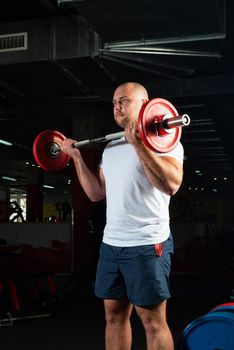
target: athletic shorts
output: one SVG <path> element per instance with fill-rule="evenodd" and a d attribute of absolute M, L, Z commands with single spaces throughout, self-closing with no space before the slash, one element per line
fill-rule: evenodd
<path fill-rule="evenodd" d="M 133 305 L 142 306 L 147 306 L 157 304 L 170 297 L 169 284 L 169 277 L 171 265 L 171 256 L 173 252 L 173 241 L 172 234 L 166 241 L 161 243 L 161 252 L 155 248 L 160 248 L 160 246 L 154 244 L 141 246 L 129 247 L 116 247 L 108 245 L 102 242 L 100 250 L 100 255 L 97 269 L 95 285 L 95 293 L 97 297 L 104 299 L 120 299 L 126 297 Z"/>

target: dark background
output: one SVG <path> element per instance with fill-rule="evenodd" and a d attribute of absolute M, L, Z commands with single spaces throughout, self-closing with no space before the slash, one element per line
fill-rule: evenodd
<path fill-rule="evenodd" d="M 4 328 L 2 344 L 6 350 L 21 347 L 32 349 L 60 348 L 93 349 L 103 348 L 104 318 L 101 302 L 94 298 L 93 287 L 98 251 L 105 222 L 105 202 L 91 203 L 82 191 L 74 173 L 72 163 L 59 172 L 45 172 L 38 168 L 32 153 L 33 142 L 39 133 L 47 129 L 58 130 L 66 136 L 81 140 L 119 131 L 113 120 L 112 109 L 112 95 L 115 88 L 124 81 L 136 81 L 145 85 L 151 98 L 162 97 L 173 103 L 179 114 L 188 113 L 192 123 L 182 131 L 182 142 L 185 150 L 184 169 L 184 180 L 170 207 L 175 246 L 171 285 L 173 297 L 169 304 L 168 319 L 177 343 L 184 327 L 195 318 L 207 312 L 217 304 L 233 300 L 234 246 L 233 233 L 234 212 L 233 207 L 234 173 L 233 137 L 234 99 L 234 4 L 232 0 L 192 0 L 188 1 L 150 0 L 73 0 L 9 0 L 0 2 L 0 139 L 11 142 L 12 146 L 0 145 L 0 292 L 0 312 L 2 316 L 7 312 L 18 315 L 35 312 L 31 297 L 34 284 L 43 279 L 42 295 L 54 316 L 40 321 L 19 322 L 17 326 Z M 93 170 L 98 163 L 104 144 L 82 149 L 83 156 Z M 24 223 L 19 216 L 11 225 L 9 205 L 14 200 L 20 203 L 21 198 L 27 201 Z M 142 349 L 145 335 L 134 315 L 134 348 Z M 12 296 L 12 280 L 19 294 L 20 308 L 16 304 L 16 298 Z M 56 291 L 50 292 L 47 276 L 52 276 L 56 284 Z M 13 177 L 14 181 L 5 180 L 4 176 Z M 46 189 L 43 185 L 52 185 L 54 189 Z M 38 336 L 38 330 L 46 336 Z"/>
<path fill-rule="evenodd" d="M 118 84 L 128 80 L 138 81 L 148 87 L 150 98 L 163 97 L 172 102 L 179 112 L 190 114 L 191 126 L 183 131 L 183 143 L 185 147 L 186 163 L 186 175 L 193 183 L 202 181 L 194 172 L 199 169 L 203 175 L 202 182 L 212 182 L 213 177 L 228 178 L 225 183 L 232 191 L 233 181 L 233 70 L 233 4 L 231 0 L 161 1 L 139 0 L 115 1 L 62 1 L 48 0 L 20 1 L 9 0 L 0 3 L 0 35 L 8 34 L 27 33 L 27 50 L 0 51 L 0 118 L 1 122 L 0 137 L 13 143 L 13 149 L 1 145 L 0 171 L 2 175 L 17 177 L 17 182 L 10 186 L 25 189 L 26 177 L 25 161 L 33 161 L 31 148 L 34 140 L 41 131 L 47 129 L 59 130 L 67 137 L 74 134 L 73 123 L 81 123 L 85 119 L 89 127 L 73 135 L 80 138 L 94 138 L 117 130 L 112 120 L 112 107 L 111 102 L 113 90 Z M 9 186 L 5 181 L 1 180 L 0 186 Z M 96 122 L 98 128 L 90 126 Z"/>

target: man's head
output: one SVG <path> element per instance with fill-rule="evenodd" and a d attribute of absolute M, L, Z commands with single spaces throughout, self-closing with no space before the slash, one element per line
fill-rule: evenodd
<path fill-rule="evenodd" d="M 139 112 L 143 104 L 149 99 L 148 94 L 145 88 L 141 84 L 134 82 L 128 82 L 123 84 L 122 84 L 115 90 L 113 98 L 113 107 L 114 117 L 117 124 L 121 127 L 125 128 L 128 123 L 135 121 L 138 119 Z"/>

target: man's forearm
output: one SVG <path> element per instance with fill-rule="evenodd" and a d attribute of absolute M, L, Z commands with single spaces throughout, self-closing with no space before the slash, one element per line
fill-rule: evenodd
<path fill-rule="evenodd" d="M 79 159 L 73 159 L 73 160 L 78 178 L 82 187 L 87 195 L 91 201 L 97 201 L 101 200 L 106 197 L 105 196 L 105 189 L 104 185 L 98 178 L 88 167 L 83 160 L 81 156 Z"/>

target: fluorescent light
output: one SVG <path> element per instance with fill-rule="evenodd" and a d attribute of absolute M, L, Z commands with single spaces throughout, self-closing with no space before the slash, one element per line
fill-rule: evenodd
<path fill-rule="evenodd" d="M 2 176 L 2 179 L 10 181 L 17 181 L 17 179 L 10 177 L 6 176 Z"/>
<path fill-rule="evenodd" d="M 2 139 L 0 139 L 0 144 L 2 144 L 8 146 L 12 146 L 14 145 L 10 142 L 6 141 Z"/>
<path fill-rule="evenodd" d="M 43 185 L 44 188 L 54 189 L 54 186 L 47 185 Z"/>

